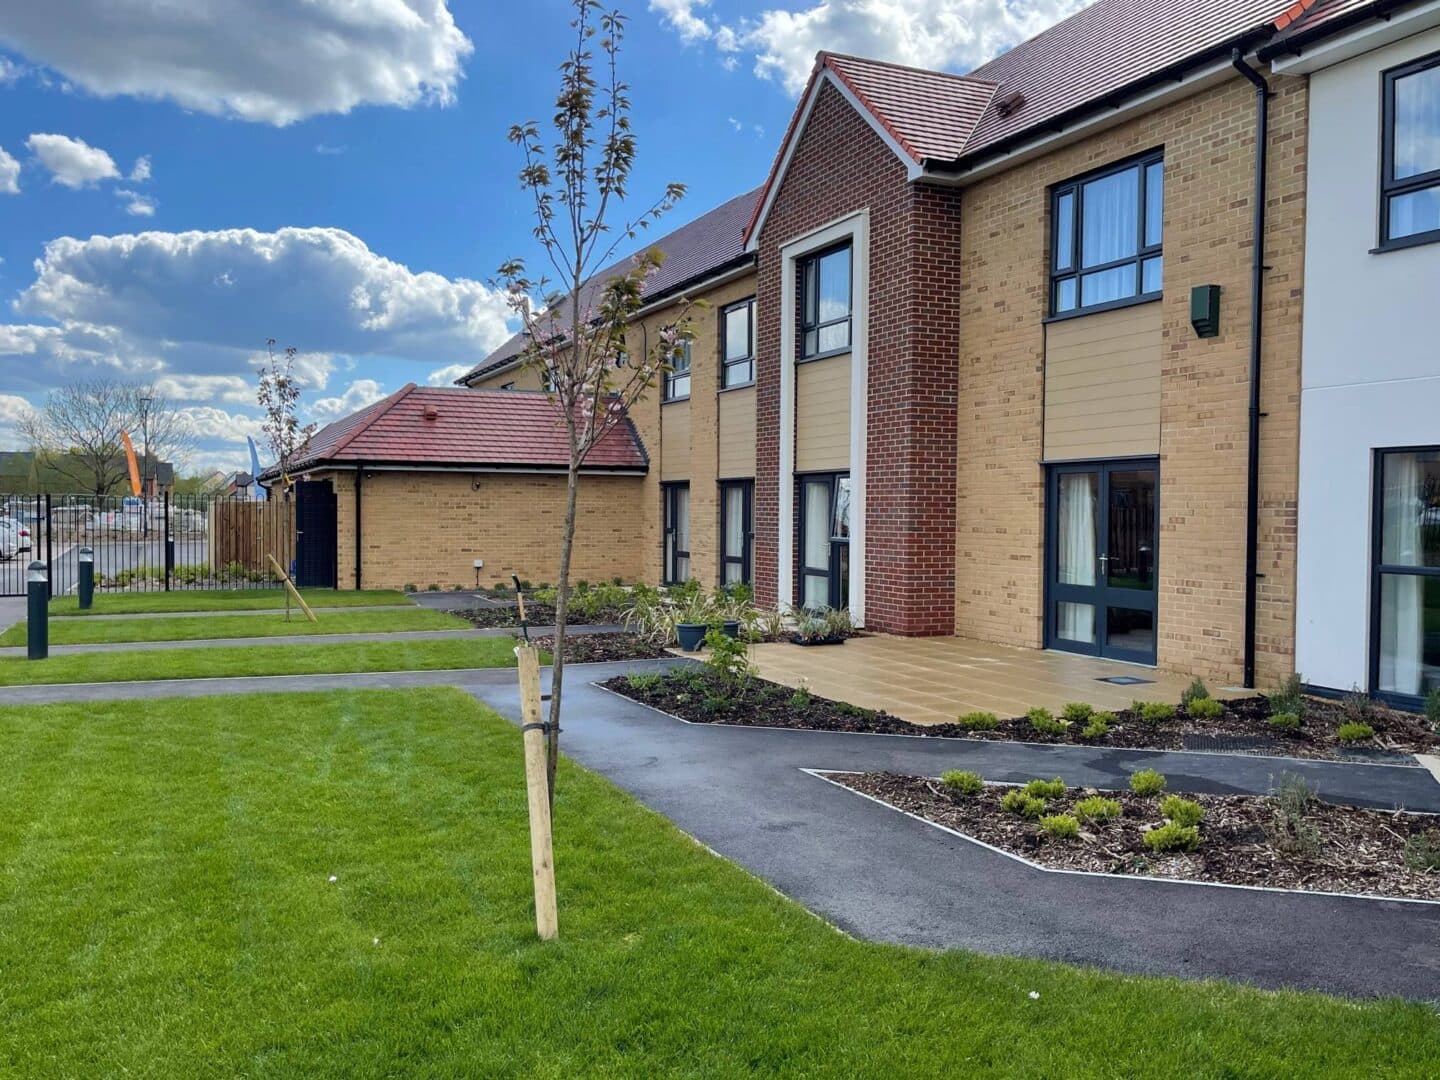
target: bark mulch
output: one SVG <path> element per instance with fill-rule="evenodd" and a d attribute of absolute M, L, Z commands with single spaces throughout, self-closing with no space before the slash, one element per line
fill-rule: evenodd
<path fill-rule="evenodd" d="M 598 663 L 665 658 L 669 655 L 664 648 L 658 647 L 639 634 L 621 633 L 567 634 L 565 645 L 565 663 Z M 554 635 L 536 637 L 532 636 L 533 643 L 542 651 L 553 652 Z"/>
<path fill-rule="evenodd" d="M 455 610 L 446 613 L 463 618 L 479 628 L 506 628 L 519 626 L 518 608 L 514 606 Z M 581 611 L 572 606 L 567 612 L 566 626 L 623 623 L 624 613 L 617 610 Z M 555 623 L 556 612 L 553 605 L 527 601 L 526 612 L 531 629 L 553 627 Z"/>
<path fill-rule="evenodd" d="M 1174 719 L 1151 724 L 1131 709 L 1118 710 L 1106 734 L 1093 740 L 1083 737 L 1084 722 L 1071 723 L 1060 735 L 1037 732 L 1026 717 L 1001 718 L 993 730 L 976 730 L 958 723 L 915 725 L 885 711 L 868 709 L 810 694 L 808 700 L 793 689 L 756 678 L 741 695 L 719 684 L 706 671 L 680 669 L 653 685 L 647 680 L 638 688 L 630 686 L 623 677 L 606 684 L 621 694 L 695 722 L 750 725 L 802 729 L 1163 750 L 1213 750 L 1311 758 L 1351 760 L 1440 750 L 1440 738 L 1421 717 L 1373 705 L 1366 716 L 1376 735 L 1358 744 L 1342 743 L 1335 732 L 1348 717 L 1343 703 L 1307 697 L 1303 725 L 1297 733 L 1279 733 L 1270 728 L 1268 702 L 1262 694 L 1223 702 L 1223 712 L 1216 718 L 1191 717 L 1178 706 Z"/>
<path fill-rule="evenodd" d="M 1045 814 L 1070 814 L 1077 800 L 1100 793 L 1121 803 L 1121 817 L 1108 823 L 1082 823 L 1079 838 L 1063 839 L 1046 836 L 1035 821 L 1004 810 L 1000 801 L 1011 786 L 988 784 L 978 796 L 953 795 L 937 780 L 889 773 L 829 774 L 830 780 L 1049 868 L 1281 888 L 1440 900 L 1440 817 L 1333 805 L 1309 799 L 1295 816 L 1286 817 L 1276 796 L 1184 795 L 1204 807 L 1199 846 L 1194 852 L 1155 854 L 1141 840 L 1146 830 L 1162 823 L 1161 796 L 1145 797 L 1131 793 L 1073 789 L 1049 801 Z M 1427 872 L 1411 862 L 1427 843 L 1433 866 Z"/>

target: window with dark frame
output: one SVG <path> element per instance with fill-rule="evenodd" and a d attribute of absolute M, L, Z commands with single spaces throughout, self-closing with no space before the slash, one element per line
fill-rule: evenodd
<path fill-rule="evenodd" d="M 661 486 L 664 509 L 664 534 L 663 575 L 665 584 L 680 584 L 690 579 L 690 540 L 689 483 L 668 483 Z"/>
<path fill-rule="evenodd" d="M 808 609 L 824 607 L 849 609 L 849 565 L 851 476 L 843 474 L 807 474 L 796 478 L 799 507 L 799 605 Z"/>
<path fill-rule="evenodd" d="M 1380 208 L 1380 247 L 1398 247 L 1440 241 L 1440 52 L 1383 73 L 1382 166 Z"/>
<path fill-rule="evenodd" d="M 852 291 L 851 268 L 851 249 L 848 243 L 802 258 L 798 265 L 801 298 L 799 359 L 806 360 L 846 352 L 851 348 Z"/>
<path fill-rule="evenodd" d="M 1053 316 L 1108 308 L 1161 296 L 1163 269 L 1164 165 L 1161 151 L 1059 184 L 1051 192 L 1050 308 Z"/>
<path fill-rule="evenodd" d="M 750 298 L 723 308 L 720 317 L 722 371 L 721 378 L 722 389 L 746 385 L 754 381 L 754 299 Z"/>
<path fill-rule="evenodd" d="M 1440 447 L 1387 449 L 1376 453 L 1371 630 L 1371 688 L 1379 693 L 1414 705 L 1440 685 L 1440 637 L 1432 629 L 1440 626 Z"/>
<path fill-rule="evenodd" d="M 722 586 L 752 583 L 753 517 L 753 480 L 728 480 L 720 482 L 721 536 L 721 555 L 720 582 Z"/>
<path fill-rule="evenodd" d="M 683 400 L 690 396 L 691 380 L 691 345 L 689 341 L 685 341 L 680 344 L 672 355 L 664 377 L 663 401 Z"/>

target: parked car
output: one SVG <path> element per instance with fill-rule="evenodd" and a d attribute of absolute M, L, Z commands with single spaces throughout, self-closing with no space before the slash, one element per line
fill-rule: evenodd
<path fill-rule="evenodd" d="M 21 553 L 30 550 L 31 545 L 29 531 L 12 518 L 0 518 L 0 560 L 11 560 Z"/>

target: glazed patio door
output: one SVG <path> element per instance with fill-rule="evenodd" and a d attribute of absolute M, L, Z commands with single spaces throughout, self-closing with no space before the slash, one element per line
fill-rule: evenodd
<path fill-rule="evenodd" d="M 1158 503 L 1158 463 L 1129 461 L 1052 467 L 1049 478 L 1048 513 L 1046 642 L 1048 647 L 1147 664 L 1155 664 Z"/>
<path fill-rule="evenodd" d="M 798 477 L 800 532 L 799 605 L 808 609 L 824 608 L 849 609 L 849 554 L 851 483 L 847 474 L 821 474 Z"/>

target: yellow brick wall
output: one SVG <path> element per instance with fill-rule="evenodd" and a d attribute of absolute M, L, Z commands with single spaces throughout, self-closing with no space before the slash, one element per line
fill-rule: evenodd
<path fill-rule="evenodd" d="M 1042 441 L 1049 185 L 1162 145 L 1165 152 L 1165 291 L 1162 303 L 1161 504 L 1158 659 L 1160 666 L 1230 682 L 1240 679 L 1243 643 L 1244 529 L 1255 94 L 1249 84 L 1237 78 L 966 188 L 962 203 L 963 258 L 957 499 L 956 630 L 960 634 L 1027 646 L 1042 644 L 1044 481 Z M 1304 81 L 1276 79 L 1271 111 L 1264 329 L 1262 405 L 1260 561 L 1257 667 L 1262 686 L 1293 667 L 1294 573 L 1306 94 Z M 1198 340 L 1188 322 L 1191 286 L 1221 285 L 1221 335 Z"/>
<path fill-rule="evenodd" d="M 565 478 L 558 475 L 367 471 L 361 489 L 362 588 L 475 586 L 474 558 L 485 560 L 479 583 L 508 582 L 511 573 L 538 584 L 556 580 L 565 507 Z M 618 575 L 631 582 L 645 576 L 645 553 L 635 543 L 634 525 L 646 496 L 647 478 L 635 476 L 582 476 L 571 580 L 602 581 Z M 355 587 L 354 473 L 317 473 L 315 479 L 331 479 L 337 494 L 338 583 L 342 589 Z"/>
<path fill-rule="evenodd" d="M 491 376 L 476 383 L 475 389 L 499 389 L 513 383 L 509 388 L 518 391 L 538 391 L 542 389 L 542 382 L 538 370 L 528 366 L 521 366 Z"/>

